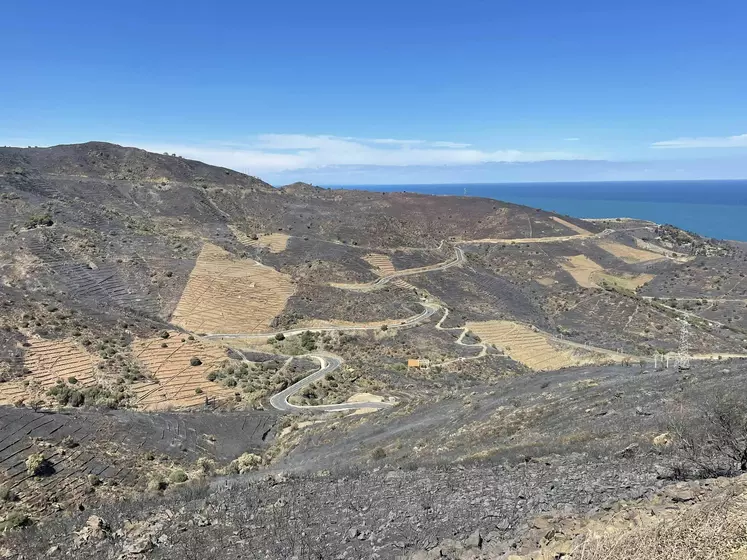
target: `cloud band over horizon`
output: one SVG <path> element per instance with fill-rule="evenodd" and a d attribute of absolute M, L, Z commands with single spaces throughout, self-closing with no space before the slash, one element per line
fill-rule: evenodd
<path fill-rule="evenodd" d="M 560 160 L 587 160 L 596 158 L 566 151 L 526 151 L 511 149 L 488 151 L 472 148 L 470 144 L 442 141 L 371 139 L 325 135 L 281 134 L 261 134 L 253 142 L 242 144 L 181 145 L 168 143 L 139 145 L 141 148 L 156 152 L 175 153 L 182 156 L 232 168 L 252 170 L 253 174 L 281 172 L 305 169 L 317 169 L 336 166 L 372 166 L 395 167 L 422 166 L 459 166 L 489 163 L 521 163 Z"/>
<path fill-rule="evenodd" d="M 666 141 L 654 142 L 651 147 L 658 149 L 688 149 L 703 148 L 707 149 L 718 148 L 747 148 L 747 134 L 722 137 L 684 137 Z"/>

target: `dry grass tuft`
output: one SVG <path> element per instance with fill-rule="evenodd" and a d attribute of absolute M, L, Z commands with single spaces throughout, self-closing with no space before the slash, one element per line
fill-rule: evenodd
<path fill-rule="evenodd" d="M 576 560 L 742 560 L 747 557 L 747 497 L 744 493 L 738 494 L 732 491 L 715 499 L 685 509 L 674 517 L 654 524 L 614 533 L 589 535 L 571 556 Z"/>

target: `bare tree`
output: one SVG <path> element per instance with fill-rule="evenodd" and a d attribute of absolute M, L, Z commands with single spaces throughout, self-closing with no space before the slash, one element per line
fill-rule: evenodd
<path fill-rule="evenodd" d="M 678 474 L 686 476 L 688 472 L 699 477 L 728 476 L 747 471 L 747 398 L 737 394 L 720 393 L 696 404 L 691 415 L 683 411 L 674 419 L 670 426 L 676 457 L 685 463 L 675 465 Z"/>

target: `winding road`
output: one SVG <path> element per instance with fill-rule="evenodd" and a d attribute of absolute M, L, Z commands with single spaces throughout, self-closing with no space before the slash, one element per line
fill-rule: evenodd
<path fill-rule="evenodd" d="M 343 362 L 341 358 L 336 356 L 309 354 L 304 356 L 318 360 L 320 364 L 320 369 L 288 387 L 270 398 L 270 404 L 278 410 L 287 412 L 298 411 L 310 411 L 330 412 L 370 408 L 380 409 L 390 407 L 393 403 L 383 402 L 367 402 L 345 403 L 325 405 L 308 405 L 300 406 L 289 403 L 287 399 L 309 385 L 321 379 L 327 374 L 339 368 Z"/>
<path fill-rule="evenodd" d="M 371 326 L 331 325 L 330 326 L 301 328 L 262 333 L 251 333 L 207 334 L 201 337 L 205 339 L 264 339 L 281 334 L 285 336 L 293 336 L 302 334 L 307 331 L 318 333 L 342 331 L 350 331 L 381 330 L 381 325 Z M 406 328 L 418 325 L 433 315 L 441 309 L 440 305 L 426 301 L 421 301 L 420 304 L 424 307 L 424 311 L 417 315 L 404 319 L 400 321 L 387 324 L 386 327 Z"/>
<path fill-rule="evenodd" d="M 406 269 L 383 275 L 376 280 L 366 283 L 352 284 L 335 283 L 330 285 L 339 288 L 354 291 L 371 291 L 379 288 L 396 279 L 404 277 L 446 270 L 452 267 L 461 265 L 466 262 L 465 256 L 463 251 L 459 246 L 454 247 L 455 254 L 452 259 L 441 263 L 414 268 Z"/>
<path fill-rule="evenodd" d="M 443 366 L 458 362 L 463 362 L 469 360 L 481 358 L 487 354 L 488 346 L 482 342 L 470 344 L 462 341 L 469 331 L 467 327 L 443 327 L 442 324 L 447 319 L 450 309 L 443 307 L 444 313 L 442 317 L 435 326 L 436 329 L 445 331 L 458 330 L 462 331 L 456 340 L 456 344 L 467 347 L 476 347 L 481 348 L 480 352 L 474 356 L 465 357 L 461 357 L 446 361 L 438 365 Z"/>
<path fill-rule="evenodd" d="M 331 412 L 362 409 L 381 409 L 391 407 L 393 403 L 373 401 L 324 405 L 294 405 L 288 402 L 289 397 L 299 392 L 304 388 L 321 379 L 327 374 L 339 368 L 344 361 L 341 357 L 332 355 L 308 354 L 304 356 L 320 361 L 320 369 L 295 383 L 270 398 L 270 403 L 273 408 L 284 412 L 303 411 Z M 328 327 L 314 328 L 305 328 L 257 334 L 214 334 L 202 336 L 206 339 L 266 339 L 282 333 L 285 337 L 303 334 L 305 331 L 318 332 L 381 330 L 381 326 L 363 326 L 333 325 Z M 424 322 L 441 309 L 439 304 L 427 301 L 421 301 L 424 311 L 419 314 L 386 326 L 401 328 L 407 328 L 416 326 Z"/>
<path fill-rule="evenodd" d="M 380 409 L 390 407 L 392 403 L 375 401 L 321 405 L 298 406 L 288 402 L 288 398 L 340 367 L 344 360 L 338 356 L 310 354 L 305 356 L 318 360 L 320 364 L 320 369 L 288 387 L 270 398 L 270 405 L 281 411 L 317 411 L 330 412 L 361 409 Z M 307 331 L 319 333 L 324 332 L 381 330 L 381 325 L 369 326 L 331 325 L 322 327 L 301 328 L 261 333 L 217 333 L 205 335 L 201 338 L 229 340 L 266 339 L 281 334 L 285 337 L 299 335 Z M 393 279 L 435 271 L 443 270 L 460 265 L 466 261 L 462 248 L 454 247 L 455 254 L 453 259 L 439 264 L 399 271 L 386 275 L 367 285 L 365 289 L 374 289 L 384 285 Z M 407 328 L 416 326 L 427 320 L 442 308 L 439 304 L 427 301 L 420 302 L 424 309 L 420 314 L 385 325 L 394 328 Z"/>

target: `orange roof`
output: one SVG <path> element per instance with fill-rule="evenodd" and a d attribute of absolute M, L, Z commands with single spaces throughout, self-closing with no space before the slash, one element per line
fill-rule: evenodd
<path fill-rule="evenodd" d="M 419 367 L 420 365 L 420 360 L 416 359 L 408 359 L 407 364 L 408 367 Z"/>

